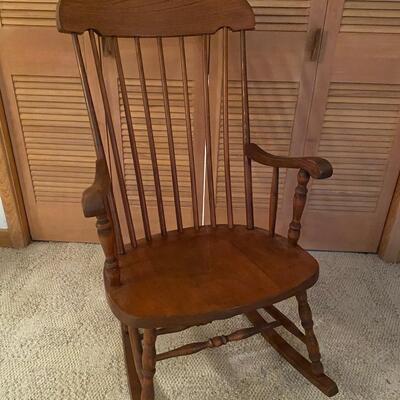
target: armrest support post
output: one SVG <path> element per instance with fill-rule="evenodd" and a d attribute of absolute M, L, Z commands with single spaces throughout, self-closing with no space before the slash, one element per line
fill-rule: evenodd
<path fill-rule="evenodd" d="M 298 185 L 295 191 L 294 200 L 293 215 L 293 219 L 290 225 L 288 235 L 289 242 L 296 246 L 300 237 L 301 227 L 301 218 L 303 214 L 306 203 L 308 190 L 307 186 L 310 180 L 310 176 L 308 172 L 300 168 L 298 175 Z"/>
<path fill-rule="evenodd" d="M 94 183 L 84 193 L 82 199 L 82 206 L 85 217 L 89 218 L 96 217 L 97 221 L 96 225 L 99 239 L 101 245 L 105 254 L 104 275 L 106 285 L 117 286 L 120 284 L 120 271 L 116 248 L 116 239 L 112 220 L 110 217 L 110 209 L 108 200 L 111 193 L 111 183 L 107 165 L 105 159 L 99 159 L 96 163 L 96 173 Z"/>

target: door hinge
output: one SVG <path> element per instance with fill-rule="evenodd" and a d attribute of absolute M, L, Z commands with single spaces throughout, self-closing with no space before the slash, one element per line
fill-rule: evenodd
<path fill-rule="evenodd" d="M 113 57 L 114 55 L 114 50 L 113 39 L 110 37 L 103 37 L 101 38 L 102 48 L 102 52 L 104 57 Z"/>
<path fill-rule="evenodd" d="M 324 35 L 324 30 L 320 28 L 319 28 L 314 31 L 311 44 L 310 59 L 310 61 L 314 62 L 318 62 Z"/>

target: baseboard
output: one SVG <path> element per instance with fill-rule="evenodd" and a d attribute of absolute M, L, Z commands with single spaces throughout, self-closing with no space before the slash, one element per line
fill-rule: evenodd
<path fill-rule="evenodd" d="M 11 247 L 11 241 L 8 230 L 2 229 L 0 229 L 0 247 Z"/>

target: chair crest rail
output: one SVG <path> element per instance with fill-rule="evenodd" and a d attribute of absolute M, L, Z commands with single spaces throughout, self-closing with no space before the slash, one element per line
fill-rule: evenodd
<path fill-rule="evenodd" d="M 153 1 L 143 0 L 61 0 L 58 5 L 57 16 L 57 26 L 59 31 L 67 33 L 82 33 L 89 29 L 93 29 L 101 35 L 127 37 L 137 36 L 144 37 L 194 35 L 207 33 L 212 34 L 224 25 L 236 31 L 244 29 L 255 29 L 255 16 L 248 2 L 244 0 L 176 0 L 172 1 L 158 0 Z"/>

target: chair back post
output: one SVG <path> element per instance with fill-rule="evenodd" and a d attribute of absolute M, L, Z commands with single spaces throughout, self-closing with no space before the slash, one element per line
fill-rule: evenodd
<path fill-rule="evenodd" d="M 137 246 L 136 236 L 130 207 L 127 192 L 123 169 L 119 154 L 115 128 L 108 94 L 100 57 L 97 45 L 94 31 L 90 28 L 89 32 L 90 42 L 100 88 L 102 100 L 104 107 L 108 131 L 115 165 L 117 173 L 118 182 L 121 194 L 122 201 L 130 239 L 130 242 L 133 247 Z"/>

